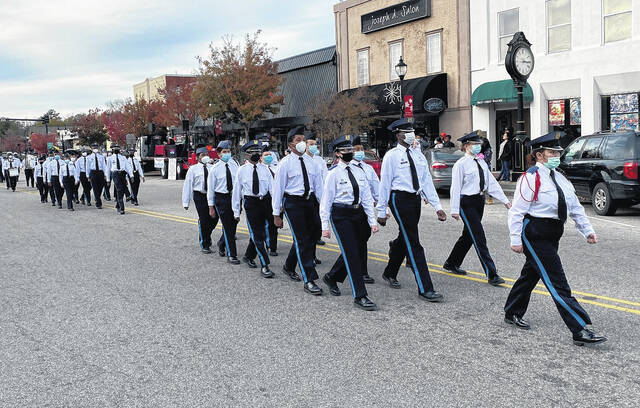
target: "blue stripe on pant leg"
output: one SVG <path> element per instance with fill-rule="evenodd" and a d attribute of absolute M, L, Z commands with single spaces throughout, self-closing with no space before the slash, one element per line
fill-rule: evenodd
<path fill-rule="evenodd" d="M 396 194 L 392 192 L 392 202 L 393 206 L 392 211 L 395 211 L 397 219 L 406 244 L 408 254 L 412 263 L 414 274 L 419 287 L 420 293 L 424 293 L 423 285 L 418 272 L 413 253 L 408 237 L 405 230 L 396 205 L 395 198 Z"/>
<path fill-rule="evenodd" d="M 216 207 L 214 203 L 215 212 L 216 211 L 222 225 L 222 230 L 226 248 L 227 252 L 227 256 L 231 256 L 230 253 L 230 249 L 227 237 L 224 226 L 224 222 L 223 222 L 219 211 L 217 205 Z"/>
<path fill-rule="evenodd" d="M 251 239 L 253 242 L 256 249 L 256 251 L 261 261 L 262 266 L 266 266 L 265 260 L 264 259 L 259 249 L 258 248 L 258 244 L 257 244 L 252 231 L 251 224 L 249 219 L 248 212 L 247 212 L 246 216 L 247 224 L 250 234 Z M 245 211 L 247 211 L 246 206 L 246 202 L 245 205 Z"/>
<path fill-rule="evenodd" d="M 348 274 L 354 298 L 356 297 L 355 289 L 354 286 L 348 261 L 347 262 L 347 257 L 343 247 L 337 230 L 332 219 L 330 217 L 330 222 L 335 235 L 342 253 L 343 260 L 345 264 Z"/>
<path fill-rule="evenodd" d="M 488 268 L 484 261 L 484 260 L 481 255 L 479 248 L 477 244 L 471 228 L 471 226 L 467 218 L 464 213 L 464 212 L 461 207 L 460 210 L 460 214 L 469 231 L 470 236 L 471 236 L 474 247 L 479 258 L 482 264 L 485 271 L 485 274 L 488 278 Z"/>
<path fill-rule="evenodd" d="M 570 314 L 582 327 L 586 326 L 586 322 L 574 311 L 570 308 L 558 293 L 551 283 L 551 282 L 546 270 L 525 235 L 525 229 L 529 221 L 528 219 L 524 221 L 522 232 L 523 241 L 528 249 L 531 253 L 546 285 L 554 299 L 567 310 Z"/>
<path fill-rule="evenodd" d="M 199 244 L 201 248 L 202 250 L 203 248 L 203 237 L 202 233 L 200 220 L 198 220 L 198 224 L 199 238 Z"/>
<path fill-rule="evenodd" d="M 304 282 L 307 283 L 307 277 L 305 272 L 300 254 L 298 242 L 293 226 L 290 220 L 286 210 L 285 208 L 285 204 L 286 198 L 284 201 L 283 199 L 282 209 L 286 219 L 290 227 L 291 232 L 294 240 L 294 245 L 296 250 L 296 254 L 298 259 L 298 263 L 302 273 Z"/>
<path fill-rule="evenodd" d="M 265 220 L 265 238 L 266 246 L 270 248 L 269 228 L 269 221 L 267 220 Z"/>

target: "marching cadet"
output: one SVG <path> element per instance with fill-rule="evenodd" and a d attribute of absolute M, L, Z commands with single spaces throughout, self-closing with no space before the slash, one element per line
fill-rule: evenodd
<path fill-rule="evenodd" d="M 389 261 L 381 277 L 393 288 L 400 288 L 400 284 L 396 279 L 399 267 L 407 254 L 418 286 L 419 295 L 424 299 L 431 302 L 439 302 L 443 300 L 443 295 L 435 291 L 432 283 L 423 248 L 420 244 L 418 226 L 421 210 L 421 195 L 425 195 L 425 199 L 436 211 L 438 220 L 446 221 L 446 213 L 442 210 L 439 199 L 433 184 L 426 159 L 423 155 L 410 148 L 416 138 L 410 118 L 403 118 L 392 123 L 388 129 L 395 133 L 398 145 L 385 154 L 382 165 L 380 187 L 378 197 L 378 221 L 383 227 L 390 216 L 387 211 L 389 207 L 399 226 L 399 236 L 390 242 Z"/>
<path fill-rule="evenodd" d="M 131 186 L 131 201 L 135 206 L 139 206 L 138 196 L 140 184 L 140 180 L 145 181 L 144 173 L 140 162 L 134 155 L 134 151 L 130 151 L 128 155 L 133 171 L 133 178 L 129 178 L 129 182 Z"/>
<path fill-rule="evenodd" d="M 83 189 L 80 201 L 83 205 L 91 206 L 91 184 L 87 175 L 88 163 L 88 151 L 85 147 L 81 151 L 81 156 L 76 162 L 76 177 L 79 181 Z"/>
<path fill-rule="evenodd" d="M 120 154 L 120 146 L 115 144 L 111 146 L 112 154 L 107 161 L 106 165 L 107 171 L 107 183 L 112 179 L 116 190 L 115 192 L 116 208 L 122 216 L 125 213 L 124 200 L 126 177 L 133 177 L 133 170 L 130 164 L 124 156 Z"/>
<path fill-rule="evenodd" d="M 353 140 L 354 155 L 353 156 L 353 165 L 363 171 L 367 179 L 369 189 L 374 202 L 374 206 L 377 205 L 380 180 L 373 167 L 364 161 L 365 156 L 364 147 L 359 136 L 356 136 Z M 368 256 L 367 242 L 371 235 L 370 230 L 365 240 L 362 244 L 363 246 L 360 252 L 363 257 L 363 279 L 366 284 L 371 284 L 375 283 L 375 279 L 368 274 L 367 262 Z"/>
<path fill-rule="evenodd" d="M 55 206 L 57 200 L 57 205 L 59 209 L 62 209 L 62 200 L 64 192 L 61 182 L 60 178 L 61 170 L 60 170 L 63 163 L 58 152 L 56 152 L 52 160 L 50 160 L 47 169 L 47 181 L 49 186 L 54 192 L 54 200 L 51 206 Z"/>
<path fill-rule="evenodd" d="M 188 210 L 191 199 L 193 199 L 198 215 L 199 244 L 202 252 L 206 254 L 211 254 L 211 236 L 212 232 L 215 227 L 215 220 L 210 214 L 207 199 L 208 183 L 210 168 L 209 164 L 210 158 L 206 147 L 201 147 L 196 150 L 198 159 L 198 163 L 189 167 L 185 179 L 183 186 L 182 197 L 183 209 Z"/>
<path fill-rule="evenodd" d="M 5 177 L 4 175 L 5 171 L 4 170 L 4 166 L 5 154 L 1 152 L 0 153 L 0 183 L 4 182 L 5 181 Z"/>
<path fill-rule="evenodd" d="M 70 211 L 74 211 L 73 205 L 74 199 L 74 192 L 76 184 L 79 183 L 79 179 L 76 179 L 76 171 L 75 162 L 71 160 L 70 156 L 67 154 L 65 157 L 64 162 L 60 168 L 60 175 L 59 179 L 60 185 L 64 189 L 67 199 L 67 209 Z"/>
<path fill-rule="evenodd" d="M 271 136 L 268 132 L 259 133 L 255 138 L 262 143 L 263 148 L 268 148 L 273 147 L 270 142 L 271 140 Z M 274 168 L 278 166 L 277 165 L 279 160 L 279 156 L 276 149 L 267 150 L 271 153 L 272 159 L 272 163 L 268 166 L 275 172 Z"/>
<path fill-rule="evenodd" d="M 310 131 L 304 131 L 305 138 L 307 145 L 306 154 L 310 156 L 320 172 L 321 176 L 321 184 L 323 184 L 328 172 L 327 165 L 324 160 L 320 155 L 320 152 L 317 145 L 317 141 L 315 133 Z M 317 223 L 313 228 L 315 241 L 314 240 L 313 248 L 314 262 L 321 265 L 321 261 L 316 257 L 316 249 L 317 245 L 325 245 L 325 242 L 323 241 L 321 236 L 322 232 L 321 224 L 318 218 Z M 319 213 L 319 204 L 320 198 L 316 200 L 311 199 Z"/>
<path fill-rule="evenodd" d="M 261 143 L 256 140 L 251 140 L 241 148 L 248 160 L 238 169 L 232 195 L 232 207 L 235 219 L 239 221 L 242 202 L 244 206 L 247 223 L 251 238 L 242 260 L 251 268 L 257 267 L 254 260 L 257 254 L 261 263 L 261 275 L 266 278 L 271 278 L 275 275 L 269 268 L 270 260 L 266 248 L 266 232 L 265 227 L 270 216 L 269 209 L 267 202 L 271 200 L 272 178 L 268 168 L 260 162 L 263 149 Z"/>
<path fill-rule="evenodd" d="M 209 207 L 209 214 L 212 219 L 212 229 L 215 228 L 216 219 L 220 219 L 222 223 L 222 235 L 218 243 L 218 251 L 221 256 L 227 256 L 228 262 L 232 264 L 239 264 L 240 262 L 237 257 L 236 236 L 237 223 L 233 213 L 231 195 L 233 192 L 237 171 L 239 166 L 231 156 L 231 143 L 227 140 L 220 142 L 217 147 L 217 151 L 221 159 L 213 165 L 208 175 L 208 180 L 207 199 Z"/>
<path fill-rule="evenodd" d="M 509 222 L 511 249 L 517 253 L 525 253 L 526 261 L 520 276 L 512 288 L 505 305 L 505 321 L 522 329 L 529 329 L 530 325 L 522 319 L 528 307 L 531 293 L 541 279 L 551 295 L 564 322 L 573 334 L 574 345 L 605 342 L 607 338 L 597 334 L 586 326 L 591 324 L 591 319 L 587 313 L 572 295 L 558 252 L 559 242 L 564 230 L 564 224 L 570 216 L 580 233 L 584 236 L 589 244 L 596 244 L 598 239 L 576 195 L 572 184 L 561 174 L 555 170 L 559 164 L 562 151 L 554 134 L 550 134 L 531 141 L 531 159 L 537 163 L 521 176 L 517 183 L 512 207 L 509 212 Z"/>
<path fill-rule="evenodd" d="M 317 199 L 321 199 L 322 190 L 320 170 L 314 164 L 312 159 L 306 153 L 306 145 L 303 127 L 296 127 L 289 132 L 287 136 L 288 146 L 291 152 L 279 162 L 273 186 L 272 206 L 275 225 L 280 228 L 282 224 L 281 211 L 287 219 L 294 241 L 283 267 L 283 272 L 295 281 L 301 281 L 295 270 L 296 261 L 300 267 L 304 282 L 304 290 L 313 295 L 322 295 L 322 290 L 315 282 L 318 277 L 314 262 L 313 245 L 315 240 L 312 233 L 315 223 L 319 223 L 319 213 L 311 199 L 313 192 Z"/>
<path fill-rule="evenodd" d="M 56 205 L 55 190 L 51 185 L 49 181 L 50 179 L 49 166 L 51 162 L 55 160 L 54 155 L 54 150 L 50 149 L 44 165 L 44 180 L 52 203 L 52 207 Z"/>
<path fill-rule="evenodd" d="M 453 248 L 443 267 L 447 271 L 460 275 L 464 275 L 468 273 L 460 267 L 469 250 L 473 244 L 489 283 L 496 287 L 505 282 L 497 273 L 496 267 L 489 252 L 485 235 L 482 224 L 482 219 L 484 211 L 485 191 L 503 203 L 507 209 L 511 208 L 511 204 L 485 162 L 475 156 L 481 151 L 482 141 L 476 131 L 457 139 L 462 145 L 461 150 L 466 153 L 454 165 L 452 171 L 452 181 L 450 190 L 451 216 L 457 220 L 463 219 L 463 232 Z"/>
<path fill-rule="evenodd" d="M 36 159 L 30 151 L 22 161 L 21 166 L 24 170 L 25 179 L 27 187 L 32 186 L 30 187 L 35 188 L 34 177 L 34 169 L 37 163 Z"/>
<path fill-rule="evenodd" d="M 278 255 L 277 251 L 278 233 L 278 228 L 275 224 L 272 216 L 268 217 L 267 234 L 267 246 L 269 249 L 269 256 L 273 257 Z M 267 150 L 262 153 L 261 162 L 263 164 L 268 168 L 273 180 L 275 177 L 275 173 L 277 170 L 277 165 L 273 163 L 276 160 L 274 151 Z M 272 214 L 273 210 L 271 206 L 271 202 L 268 203 L 269 209 L 269 214 Z M 268 148 L 268 142 L 266 146 L 263 141 L 263 148 Z M 282 217 L 281 213 L 280 217 Z"/>
<path fill-rule="evenodd" d="M 102 195 L 103 193 L 103 198 L 107 201 L 111 201 L 111 184 L 110 179 L 109 181 L 107 177 L 105 177 L 104 188 Z M 107 151 L 105 151 L 105 163 L 108 162 L 108 161 L 112 154 L 111 150 Z M 115 186 L 115 184 L 113 189 L 114 195 L 113 193 L 115 199 L 116 190 Z M 105 171 L 105 176 L 106 176 L 106 172 Z"/>
<path fill-rule="evenodd" d="M 36 165 L 34 170 L 35 172 L 36 185 L 38 189 L 40 195 L 41 203 L 46 203 L 47 201 L 48 190 L 48 186 L 45 181 L 46 179 L 46 174 L 45 165 L 46 157 L 47 156 L 43 155 L 39 157 L 38 164 Z"/>
<path fill-rule="evenodd" d="M 339 245 L 341 253 L 330 272 L 324 275 L 323 280 L 328 286 L 332 295 L 337 296 L 341 294 L 336 282 L 343 282 L 348 275 L 350 280 L 355 305 L 366 310 L 376 310 L 376 305 L 368 298 L 363 276 L 366 271 L 366 255 L 362 255 L 363 242 L 366 251 L 366 241 L 371 234 L 378 231 L 369 184 L 365 173 L 357 169 L 353 159 L 353 151 L 352 140 L 348 134 L 335 140 L 333 144 L 333 149 L 339 159 L 339 163 L 330 170 L 323 186 L 322 201 L 320 207 L 320 216 L 322 224 L 322 237 L 330 238 L 329 224 L 331 225 Z M 364 257 L 365 266 L 362 262 Z"/>
<path fill-rule="evenodd" d="M 74 183 L 73 188 L 73 200 L 75 204 L 80 204 L 79 197 L 79 181 L 78 183 Z M 77 164 L 77 158 L 78 154 L 75 150 L 71 150 L 68 155 L 70 159 L 71 163 L 73 163 L 75 167 Z M 74 172 L 71 176 L 77 181 L 79 180 L 76 175 L 78 169 L 74 167 Z"/>
<path fill-rule="evenodd" d="M 11 188 L 12 192 L 15 192 L 19 176 L 21 166 L 21 162 L 19 158 L 13 154 L 14 153 L 9 152 L 6 159 L 3 163 L 5 175 L 7 182 L 7 189 Z"/>
<path fill-rule="evenodd" d="M 86 171 L 89 178 L 92 189 L 93 189 L 96 208 L 101 209 L 102 207 L 102 193 L 105 187 L 105 178 L 106 164 L 105 157 L 99 153 L 98 144 L 92 144 L 92 153 L 86 157 L 87 166 Z"/>

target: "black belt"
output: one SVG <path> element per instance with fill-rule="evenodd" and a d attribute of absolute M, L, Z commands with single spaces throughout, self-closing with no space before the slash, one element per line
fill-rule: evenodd
<path fill-rule="evenodd" d="M 359 209 L 363 206 L 359 203 L 354 205 L 352 204 L 335 203 L 334 202 L 332 206 L 337 208 L 352 209 Z"/>
<path fill-rule="evenodd" d="M 419 192 L 410 192 L 398 190 L 392 190 L 391 193 L 394 193 L 400 196 L 408 197 L 409 198 L 415 198 L 419 197 Z"/>
<path fill-rule="evenodd" d="M 552 218 L 548 218 L 536 217 L 526 214 L 524 218 L 532 221 L 549 223 L 554 224 L 564 224 L 564 222 L 559 219 Z"/>
<path fill-rule="evenodd" d="M 232 194 L 228 193 L 215 192 L 215 196 L 214 197 L 222 196 L 223 197 L 230 197 L 231 195 Z"/>
<path fill-rule="evenodd" d="M 270 198 L 270 195 L 268 194 L 261 196 L 253 196 L 245 195 L 244 198 L 246 200 L 258 200 L 262 201 L 262 200 Z"/>
<path fill-rule="evenodd" d="M 284 197 L 287 198 L 295 200 L 299 200 L 308 201 L 311 197 L 312 192 L 309 196 L 306 197 L 304 196 L 293 195 L 286 193 L 284 193 Z"/>

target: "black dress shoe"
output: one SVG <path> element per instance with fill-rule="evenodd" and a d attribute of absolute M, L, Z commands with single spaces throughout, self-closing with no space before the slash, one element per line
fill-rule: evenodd
<path fill-rule="evenodd" d="M 111 201 L 111 199 L 109 198 L 105 198 L 106 201 Z"/>
<path fill-rule="evenodd" d="M 314 262 L 316 265 L 320 265 L 322 263 L 318 258 L 314 258 Z"/>
<path fill-rule="evenodd" d="M 447 262 L 445 262 L 443 266 L 443 269 L 454 274 L 461 275 L 467 275 L 467 271 L 462 269 L 458 266 L 453 265 Z"/>
<path fill-rule="evenodd" d="M 52 206 L 56 206 L 56 203 L 54 202 L 53 201 Z"/>
<path fill-rule="evenodd" d="M 340 296 L 341 292 L 335 281 L 330 278 L 328 274 L 323 275 L 323 282 L 329 287 L 330 293 L 331 295 L 336 296 Z"/>
<path fill-rule="evenodd" d="M 97 210 L 98 209 L 102 209 L 102 206 L 100 205 L 96 205 Z"/>
<path fill-rule="evenodd" d="M 139 206 L 139 204 L 136 200 L 134 203 L 135 206 Z"/>
<path fill-rule="evenodd" d="M 371 275 L 365 274 L 367 275 L 363 275 L 363 280 L 365 284 L 371 284 L 375 283 L 375 279 L 370 276 Z"/>
<path fill-rule="evenodd" d="M 77 199 L 75 202 L 75 204 L 79 204 L 80 203 Z"/>
<path fill-rule="evenodd" d="M 220 257 L 225 257 L 226 255 L 226 254 L 225 250 L 222 250 L 218 249 L 218 253 Z"/>
<path fill-rule="evenodd" d="M 511 324 L 520 329 L 527 330 L 531 329 L 529 323 L 524 320 L 520 317 L 515 315 L 511 315 L 511 316 L 506 315 L 504 319 L 505 323 Z"/>
<path fill-rule="evenodd" d="M 391 288 L 397 289 L 401 288 L 401 284 L 395 278 L 389 277 L 383 274 L 382 276 L 383 280 L 384 280 L 388 283 Z"/>
<path fill-rule="evenodd" d="M 312 295 L 317 296 L 322 295 L 323 292 L 321 288 L 316 284 L 312 281 L 310 281 L 304 284 L 304 291 L 311 294 Z"/>
<path fill-rule="evenodd" d="M 290 271 L 288 270 L 283 266 L 282 270 L 284 274 L 286 274 L 291 280 L 295 281 L 299 281 L 301 280 L 298 274 L 294 271 Z"/>
<path fill-rule="evenodd" d="M 496 275 L 491 278 L 488 278 L 488 283 L 493 286 L 498 286 L 503 283 L 505 283 L 505 280 L 498 275 Z"/>
<path fill-rule="evenodd" d="M 425 300 L 431 302 L 443 302 L 445 297 L 441 294 L 437 292 L 432 290 L 433 291 L 428 291 L 424 293 L 419 294 L 419 296 L 423 298 Z"/>
<path fill-rule="evenodd" d="M 74 208 L 70 208 L 67 210 L 71 211 L 75 211 Z"/>
<path fill-rule="evenodd" d="M 371 301 L 368 297 L 364 296 L 365 297 L 355 298 L 354 300 L 354 304 L 359 307 L 365 310 L 371 311 L 376 310 L 377 307 L 375 303 Z"/>
<path fill-rule="evenodd" d="M 90 206 L 91 206 L 91 203 L 88 203 L 85 205 Z"/>
<path fill-rule="evenodd" d="M 202 247 L 201 252 L 205 254 L 210 254 L 212 252 L 210 248 L 203 248 Z"/>
<path fill-rule="evenodd" d="M 126 197 L 126 202 L 130 202 L 131 201 L 131 197 Z"/>
<path fill-rule="evenodd" d="M 124 215 L 125 213 L 124 209 L 123 211 L 122 209 L 119 213 L 121 214 L 119 215 Z"/>
<path fill-rule="evenodd" d="M 257 268 L 255 261 L 250 259 L 245 256 L 242 257 L 242 262 L 244 262 L 248 267 L 253 268 Z"/>
<path fill-rule="evenodd" d="M 325 241 L 324 241 L 321 239 L 320 239 L 316 241 L 316 245 L 322 246 L 325 245 Z"/>
<path fill-rule="evenodd" d="M 573 341 L 575 345 L 582 346 L 586 344 L 592 344 L 601 343 L 608 340 L 605 336 L 597 335 L 593 330 L 584 327 L 581 331 L 573 334 Z"/>
<path fill-rule="evenodd" d="M 60 205 L 59 204 L 58 209 L 62 209 L 64 208 Z"/>
<path fill-rule="evenodd" d="M 272 278 L 274 277 L 274 273 L 270 270 L 268 266 L 263 266 L 261 269 L 261 275 L 265 278 Z"/>
<path fill-rule="evenodd" d="M 269 251 L 269 256 L 275 257 L 279 256 L 278 255 L 277 251 Z"/>
<path fill-rule="evenodd" d="M 228 263 L 232 264 L 237 265 L 241 263 L 240 260 L 237 259 L 237 257 L 231 256 L 229 257 L 228 258 Z"/>

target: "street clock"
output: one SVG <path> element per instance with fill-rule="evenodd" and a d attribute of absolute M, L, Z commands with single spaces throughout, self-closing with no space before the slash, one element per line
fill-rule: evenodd
<path fill-rule="evenodd" d="M 526 38 L 523 32 L 516 32 L 513 38 L 508 44 L 508 50 L 505 59 L 505 66 L 507 71 L 515 83 L 524 85 L 534 68 L 535 63 L 534 56 L 531 50 L 531 44 Z"/>

